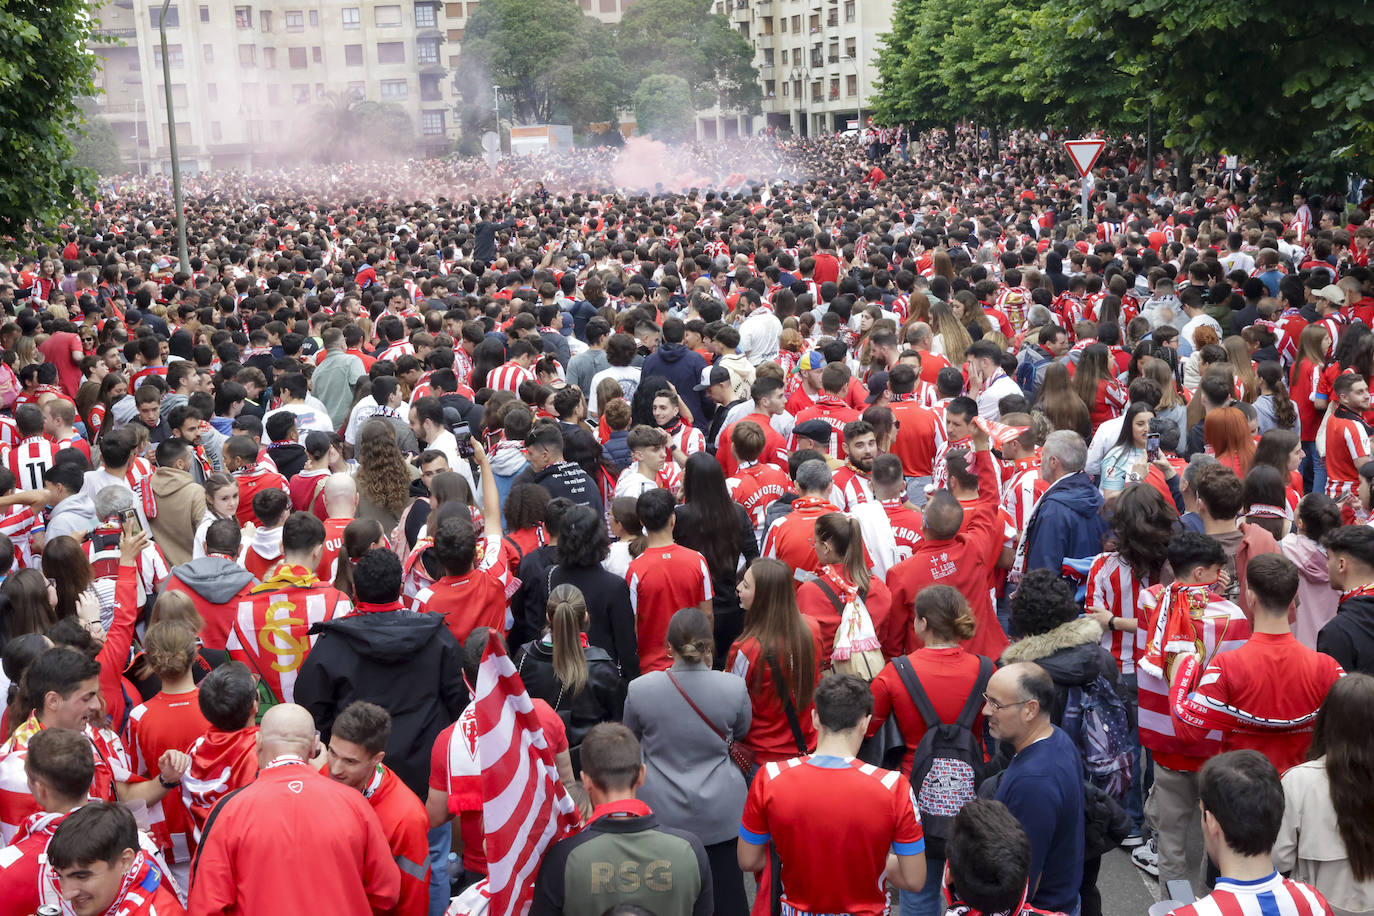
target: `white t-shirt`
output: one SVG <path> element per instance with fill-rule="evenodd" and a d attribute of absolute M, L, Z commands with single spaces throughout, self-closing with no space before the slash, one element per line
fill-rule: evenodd
<path fill-rule="evenodd" d="M 611 366 L 596 373 L 591 380 L 591 390 L 588 394 L 588 411 L 592 414 L 597 414 L 601 411 L 597 396 L 597 390 L 602 380 L 608 378 L 614 378 L 619 384 L 624 396 L 627 400 L 632 399 L 640 381 L 641 371 L 638 367 L 630 366 L 619 367 Z"/>

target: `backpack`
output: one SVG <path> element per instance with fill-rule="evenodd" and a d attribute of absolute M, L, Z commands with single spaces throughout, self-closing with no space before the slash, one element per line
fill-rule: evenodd
<path fill-rule="evenodd" d="M 1091 683 L 1068 688 L 1065 710 L 1060 726 L 1079 749 L 1083 759 L 1087 781 L 1101 789 L 1118 802 L 1125 799 L 1132 777 L 1132 747 L 1130 722 L 1126 706 L 1105 676 L 1099 674 Z"/>
<path fill-rule="evenodd" d="M 1036 392 L 1037 386 L 1036 381 L 1038 368 L 1050 362 L 1049 358 L 1043 356 L 1037 347 L 1029 350 L 1029 355 L 1018 363 L 1014 379 L 1027 398 L 1033 398 Z"/>
<path fill-rule="evenodd" d="M 816 577 L 815 582 L 839 613 L 841 618 L 834 640 L 835 646 L 843 643 L 847 656 L 837 660 L 832 653 L 831 670 L 837 674 L 851 674 L 870 683 L 886 665 L 869 613 L 861 596 L 856 596 L 854 601 L 845 603 L 825 579 Z"/>
<path fill-rule="evenodd" d="M 927 855 L 933 858 L 945 858 L 944 845 L 956 815 L 966 803 L 975 799 L 978 788 L 992 769 L 985 761 L 981 744 L 973 730 L 979 719 L 984 700 L 983 695 L 993 671 L 992 661 L 980 656 L 977 680 L 956 721 L 948 724 L 941 721 L 907 657 L 900 656 L 893 663 L 927 729 L 914 750 L 910 780 L 919 810 L 927 845 Z"/>

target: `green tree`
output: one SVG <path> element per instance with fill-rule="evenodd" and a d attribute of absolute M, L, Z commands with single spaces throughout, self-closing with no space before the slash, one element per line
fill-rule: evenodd
<path fill-rule="evenodd" d="M 500 87 L 502 102 L 510 107 L 505 114 L 516 123 L 550 123 L 557 102 L 553 76 L 564 56 L 574 56 L 581 47 L 569 47 L 569 40 L 584 36 L 583 13 L 573 0 L 484 0 L 470 20 L 464 34 L 458 71 L 459 84 L 465 86 L 464 99 L 478 105 L 483 99 L 490 104 L 492 87 Z"/>
<path fill-rule="evenodd" d="M 114 131 L 108 120 L 101 114 L 94 99 L 85 99 L 78 102 L 84 121 L 84 127 L 75 129 L 72 138 L 78 165 L 98 175 L 111 175 L 121 173 L 124 169 Z"/>
<path fill-rule="evenodd" d="M 761 111 L 761 92 L 757 69 L 752 65 L 753 50 L 748 41 L 732 27 L 727 17 L 711 12 L 712 0 L 638 0 L 624 15 L 618 27 L 620 56 L 632 72 L 642 77 L 654 74 L 672 74 L 688 82 L 695 108 L 707 108 L 719 103 L 724 109 L 752 114 Z"/>
<path fill-rule="evenodd" d="M 633 100 L 639 130 L 661 140 L 669 142 L 679 142 L 690 138 L 693 131 L 695 114 L 692 105 L 690 86 L 684 78 L 670 74 L 654 74 L 644 78 L 634 93 Z"/>
<path fill-rule="evenodd" d="M 316 145 L 320 160 L 326 162 L 341 162 L 356 159 L 391 158 L 411 155 L 415 147 L 414 123 L 405 109 L 394 103 L 381 103 L 358 97 L 350 93 L 329 92 L 315 112 L 315 120 L 322 133 L 322 142 Z"/>
<path fill-rule="evenodd" d="M 6 0 L 0 4 L 0 161 L 6 163 L 0 181 L 0 235 L 24 244 L 45 225 L 54 225 L 94 190 L 93 174 L 77 161 L 74 137 L 82 119 L 78 98 L 94 96 L 95 57 L 88 48 L 94 22 L 84 0 Z"/>

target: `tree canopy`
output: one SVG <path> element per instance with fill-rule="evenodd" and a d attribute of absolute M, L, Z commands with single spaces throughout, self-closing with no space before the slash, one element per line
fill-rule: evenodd
<path fill-rule="evenodd" d="M 0 159 L 6 164 L 0 182 L 0 236 L 24 241 L 43 225 L 54 225 L 94 188 L 92 172 L 78 162 L 74 140 L 80 134 L 83 118 L 78 99 L 96 94 L 93 78 L 97 61 L 88 46 L 93 23 L 86 3 L 81 0 L 10 0 L 0 5 Z"/>
<path fill-rule="evenodd" d="M 638 128 L 656 139 L 671 142 L 679 142 L 690 138 L 693 131 L 695 114 L 691 102 L 691 94 L 688 82 L 682 77 L 671 74 L 653 74 L 645 78 L 636 89 L 633 99 Z"/>

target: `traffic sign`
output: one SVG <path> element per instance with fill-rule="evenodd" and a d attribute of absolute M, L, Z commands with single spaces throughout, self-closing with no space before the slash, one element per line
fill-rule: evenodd
<path fill-rule="evenodd" d="M 1105 141 L 1098 139 L 1079 139 L 1066 141 L 1064 145 L 1078 170 L 1078 174 L 1080 178 L 1088 174 L 1105 146 Z"/>

